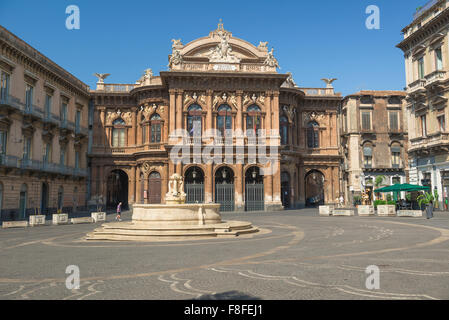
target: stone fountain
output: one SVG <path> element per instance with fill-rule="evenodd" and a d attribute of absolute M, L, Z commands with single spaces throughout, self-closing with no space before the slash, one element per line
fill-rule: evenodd
<path fill-rule="evenodd" d="M 207 204 L 185 204 L 186 195 L 183 190 L 183 178 L 178 174 L 173 174 L 169 180 L 169 190 L 165 198 L 167 204 L 133 204 L 132 222 L 124 222 L 106 223 L 85 236 L 87 240 L 106 240 L 129 241 L 162 241 L 185 240 L 192 240 L 208 238 L 231 237 L 258 232 L 259 230 L 249 222 L 235 221 L 222 221 L 219 211 L 220 204 L 211 203 Z"/>

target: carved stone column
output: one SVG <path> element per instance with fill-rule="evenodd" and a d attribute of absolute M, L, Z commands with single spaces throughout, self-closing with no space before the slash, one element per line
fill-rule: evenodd
<path fill-rule="evenodd" d="M 235 167 L 234 183 L 235 193 L 235 211 L 241 212 L 244 211 L 244 204 L 245 206 L 243 195 L 244 197 L 244 178 L 243 165 L 241 164 L 236 164 Z"/>
<path fill-rule="evenodd" d="M 176 128 L 178 129 L 182 129 L 183 127 L 182 123 L 183 117 L 183 90 L 179 89 L 176 92 Z"/>
<path fill-rule="evenodd" d="M 141 185 L 141 180 L 140 176 L 141 172 L 140 168 L 137 165 L 135 168 L 136 173 L 135 184 L 135 203 L 142 203 L 141 194 L 142 194 Z"/>
<path fill-rule="evenodd" d="M 266 120 L 265 122 L 266 126 L 266 130 L 271 130 L 272 128 L 272 106 L 272 100 L 271 96 L 272 92 L 270 91 L 266 91 L 265 94 L 265 102 Z"/>
<path fill-rule="evenodd" d="M 103 147 L 107 145 L 106 142 L 106 127 L 105 129 L 106 119 L 105 120 L 106 115 L 105 112 L 106 108 L 104 107 L 98 107 L 98 109 L 100 113 L 99 121 L 98 125 L 100 130 L 99 129 L 100 135 L 99 139 L 100 143 L 100 146 Z"/>
<path fill-rule="evenodd" d="M 135 194 L 136 196 L 136 168 L 135 166 L 131 166 L 130 171 L 129 183 L 128 186 L 129 186 L 128 191 L 128 200 L 129 204 L 131 204 L 135 203 L 136 199 Z"/>
<path fill-rule="evenodd" d="M 205 130 L 212 129 L 213 125 L 213 112 L 212 99 L 213 91 L 211 90 L 207 90 L 206 93 L 207 114 L 206 121 L 206 123 Z"/>
<path fill-rule="evenodd" d="M 149 203 L 149 198 L 148 200 L 149 191 L 148 193 L 149 187 L 149 182 L 148 177 L 145 172 L 144 175 L 144 192 L 145 190 L 144 195 L 144 203 L 147 204 Z M 145 196 L 146 193 L 146 198 Z"/>
<path fill-rule="evenodd" d="M 129 140 L 129 145 L 135 146 L 137 143 L 136 144 L 137 122 L 137 117 L 136 112 L 137 114 L 137 109 L 138 108 L 134 107 L 130 109 L 132 110 L 131 111 L 132 127 L 130 131 L 131 131 L 131 136 Z"/>
<path fill-rule="evenodd" d="M 236 130 L 241 129 L 243 132 L 242 119 L 242 107 L 243 109 L 242 101 L 243 90 L 238 90 L 236 91 L 237 109 L 237 113 L 235 123 L 235 128 Z"/>
<path fill-rule="evenodd" d="M 177 90 L 171 89 L 169 91 L 169 97 L 170 101 L 167 110 L 169 117 L 169 121 L 167 125 L 167 128 L 169 132 L 169 135 L 173 134 L 176 127 L 176 120 L 175 116 L 176 112 L 176 95 L 175 97 L 176 91 Z"/>
<path fill-rule="evenodd" d="M 206 164 L 205 181 L 204 190 L 205 199 L 205 203 L 209 203 L 213 202 L 213 185 L 214 181 L 213 168 L 213 164 L 211 163 L 207 163 L 209 164 Z"/>

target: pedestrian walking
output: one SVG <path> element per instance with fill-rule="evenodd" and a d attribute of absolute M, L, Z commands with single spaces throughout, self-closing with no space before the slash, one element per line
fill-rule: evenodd
<path fill-rule="evenodd" d="M 426 211 L 427 219 L 433 218 L 433 202 L 431 199 L 428 205 L 427 204 Z"/>
<path fill-rule="evenodd" d="M 121 210 L 122 202 L 119 202 L 118 206 L 117 204 L 117 212 L 116 221 L 119 220 L 117 221 L 122 221 L 121 216 Z"/>

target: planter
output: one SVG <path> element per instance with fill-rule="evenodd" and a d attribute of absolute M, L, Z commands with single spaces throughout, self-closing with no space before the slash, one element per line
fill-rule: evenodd
<path fill-rule="evenodd" d="M 422 217 L 422 211 L 420 210 L 398 210 L 397 212 L 397 216 L 400 217 Z"/>
<path fill-rule="evenodd" d="M 354 216 L 354 210 L 350 209 L 334 209 L 333 212 L 333 216 Z"/>
<path fill-rule="evenodd" d="M 105 221 L 106 221 L 106 213 L 104 212 L 93 212 L 92 211 L 91 216 L 94 222 Z"/>
<path fill-rule="evenodd" d="M 334 205 L 326 205 L 324 206 L 319 206 L 319 215 L 322 216 L 329 216 L 333 214 L 333 211 L 335 207 Z"/>
<path fill-rule="evenodd" d="M 374 206 L 370 205 L 361 205 L 359 206 L 358 207 L 358 215 L 361 216 L 373 216 L 375 215 L 374 210 Z"/>
<path fill-rule="evenodd" d="M 45 215 L 30 215 L 29 218 L 29 224 L 30 226 L 45 225 Z"/>
<path fill-rule="evenodd" d="M 53 214 L 52 217 L 52 224 L 55 225 L 68 224 L 68 214 L 62 213 L 60 214 Z"/>
<path fill-rule="evenodd" d="M 28 225 L 28 221 L 4 221 L 2 224 L 2 228 L 12 228 L 23 227 L 27 227 Z"/>
<path fill-rule="evenodd" d="M 378 205 L 377 208 L 377 215 L 380 216 L 396 216 L 396 212 L 395 205 Z"/>
<path fill-rule="evenodd" d="M 70 221 L 73 224 L 78 224 L 89 223 L 93 223 L 94 221 L 92 217 L 81 217 L 79 218 L 71 218 Z"/>

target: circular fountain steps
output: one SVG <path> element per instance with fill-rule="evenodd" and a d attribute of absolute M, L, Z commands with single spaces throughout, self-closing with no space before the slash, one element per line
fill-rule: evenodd
<path fill-rule="evenodd" d="M 96 229 L 85 237 L 86 240 L 101 240 L 124 241 L 165 241 L 188 240 L 198 240 L 208 238 L 233 238 L 240 235 L 258 232 L 259 230 L 248 222 L 236 221 L 228 221 L 215 224 L 199 225 L 161 225 L 127 222 L 111 223 L 107 223 Z"/>

